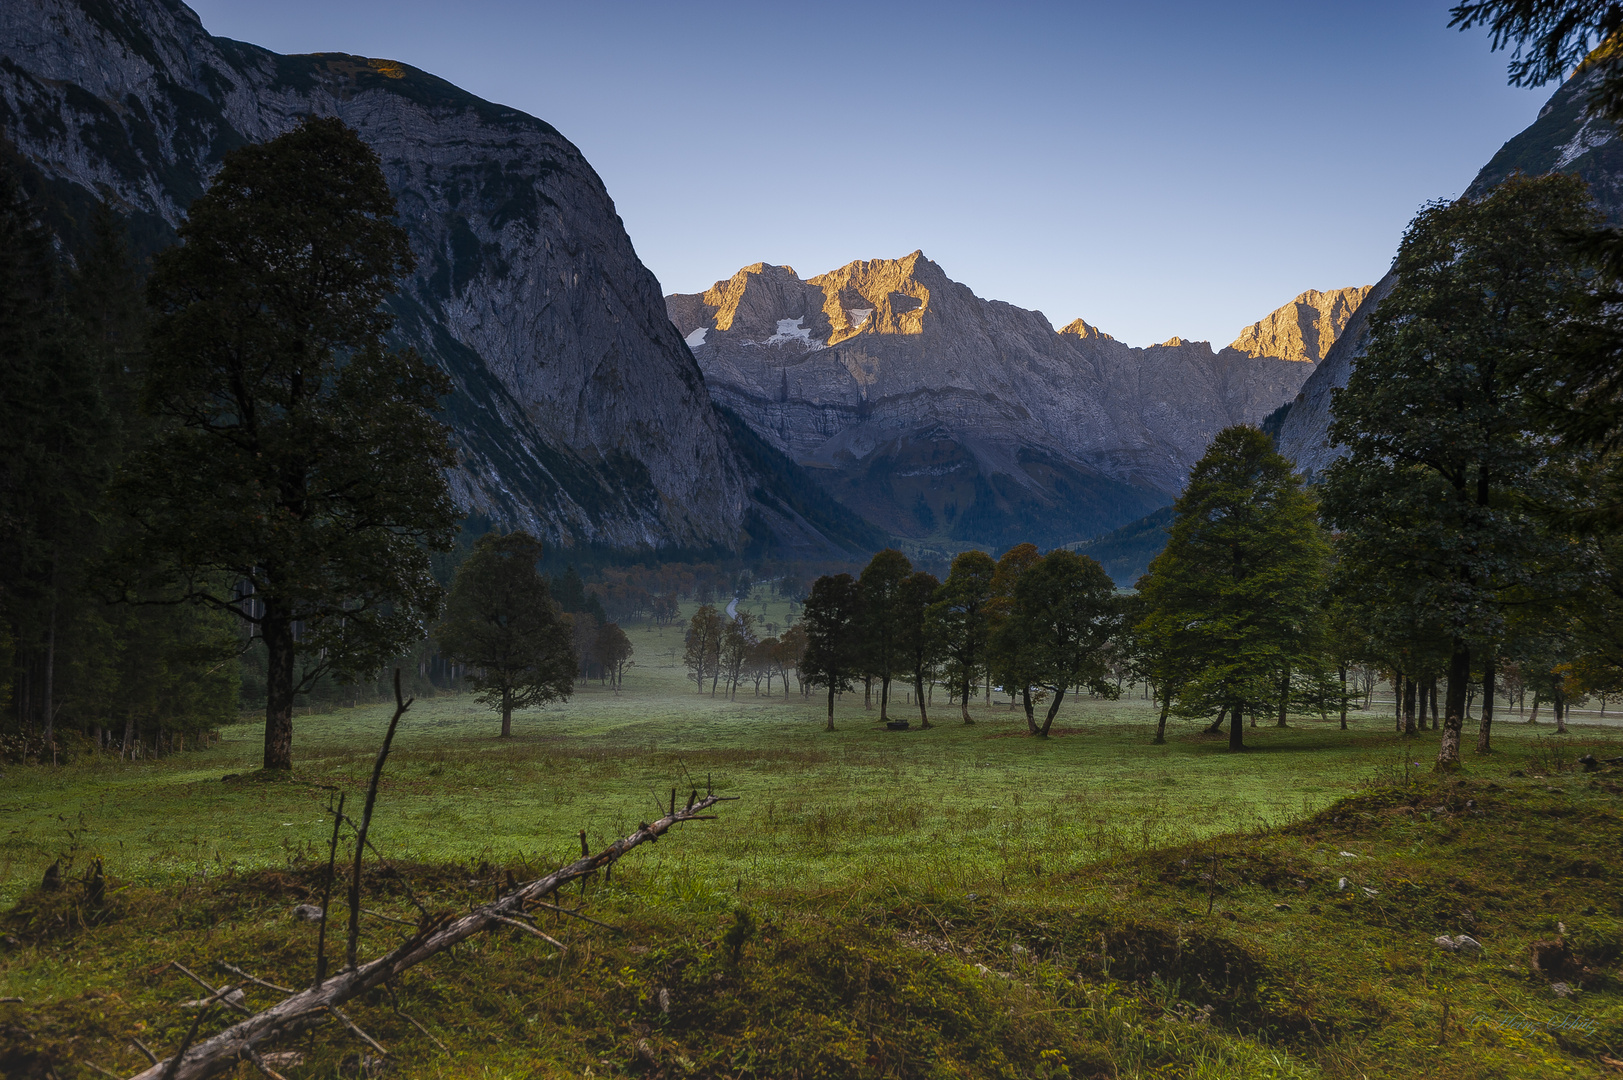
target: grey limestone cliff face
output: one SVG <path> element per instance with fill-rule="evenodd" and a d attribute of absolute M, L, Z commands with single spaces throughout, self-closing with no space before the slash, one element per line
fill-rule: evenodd
<path fill-rule="evenodd" d="M 36 171 L 60 229 L 71 229 L 99 193 L 125 215 L 148 250 L 165 241 L 229 148 L 286 132 L 303 114 L 338 116 L 379 153 L 420 265 L 394 304 L 400 340 L 442 363 L 457 386 L 446 408 L 461 458 L 451 482 L 464 506 L 563 544 L 733 546 L 752 519 L 815 544 L 817 531 L 778 503 L 758 505 L 751 492 L 760 486 L 708 396 L 699 368 L 666 316 L 657 280 L 640 262 L 601 181 L 573 144 L 540 119 L 484 101 L 405 64 L 338 54 L 286 56 L 207 34 L 195 14 L 176 0 L 25 0 L 0 5 L 0 125 L 20 156 Z"/>
<path fill-rule="evenodd" d="M 1292 460 L 1311 481 L 1346 451 L 1331 444 L 1327 436 L 1334 392 L 1345 386 L 1357 361 L 1364 353 L 1368 343 L 1369 317 L 1396 284 L 1396 274 L 1390 272 L 1369 290 L 1324 359 L 1309 377 L 1284 418 L 1277 440 L 1280 452 Z"/>
<path fill-rule="evenodd" d="M 1623 143 L 1614 127 L 1605 121 L 1586 115 L 1586 98 L 1597 76 L 1585 73 L 1569 80 L 1554 92 L 1540 111 L 1537 120 L 1504 144 L 1476 176 L 1466 194 L 1473 197 L 1482 195 L 1517 171 L 1533 177 L 1561 170 L 1578 176 L 1588 183 L 1599 208 L 1613 224 L 1623 223 Z"/>
<path fill-rule="evenodd" d="M 1466 195 L 1478 198 L 1517 171 L 1531 176 L 1566 170 L 1588 182 L 1597 206 L 1613 224 L 1623 223 L 1623 142 L 1611 125 L 1586 115 L 1585 100 L 1594 76 L 1588 74 L 1571 79 L 1552 94 L 1533 123 L 1504 144 L 1468 187 Z M 1345 451 L 1329 444 L 1328 434 L 1333 390 L 1343 387 L 1367 343 L 1367 321 L 1379 302 L 1390 292 L 1396 277 L 1390 273 L 1366 296 L 1340 339 L 1304 386 L 1281 425 L 1278 446 L 1312 479 Z"/>
<path fill-rule="evenodd" d="M 1183 341 L 1137 350 L 1077 319 L 1058 333 L 1042 313 L 980 298 L 917 251 L 903 259 L 861 261 L 803 281 L 791 268 L 755 263 L 701 294 L 669 295 L 666 308 L 700 364 L 711 393 L 765 439 L 814 471 L 840 500 L 899 535 L 997 543 L 1020 538 L 1055 544 L 1099 534 L 1169 502 L 1216 431 L 1236 422 L 1256 422 L 1295 395 L 1314 363 Z"/>

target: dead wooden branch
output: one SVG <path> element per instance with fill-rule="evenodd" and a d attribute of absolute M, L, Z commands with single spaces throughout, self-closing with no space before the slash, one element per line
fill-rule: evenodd
<path fill-rule="evenodd" d="M 516 927 L 542 939 L 553 945 L 562 951 L 567 951 L 567 947 L 530 924 L 511 917 L 499 916 L 497 921 Z"/>
<path fill-rule="evenodd" d="M 217 988 L 202 979 L 177 961 L 172 961 L 171 966 L 186 975 L 211 995 L 207 998 L 183 1003 L 185 1007 L 207 1008 L 216 1004 L 223 1004 L 248 1016 L 252 1013 L 241 1000 L 240 986 L 228 986 Z M 232 994 L 238 994 L 237 998 L 233 999 Z"/>
<path fill-rule="evenodd" d="M 361 910 L 362 914 L 385 921 L 407 926 L 416 927 L 418 923 L 362 908 Z"/>
<path fill-rule="evenodd" d="M 247 1057 L 259 1072 L 270 1080 L 287 1080 L 284 1076 L 272 1069 L 262 1056 L 254 1050 L 247 1051 Z"/>
<path fill-rule="evenodd" d="M 333 831 L 330 844 L 329 861 L 324 887 L 321 909 L 321 917 L 316 950 L 316 969 L 314 985 L 318 986 L 325 980 L 326 968 L 325 937 L 333 883 L 335 878 L 337 847 L 341 825 L 346 820 L 343 812 L 344 794 L 340 792 L 335 810 L 329 803 L 329 811 L 334 814 Z"/>
<path fill-rule="evenodd" d="M 281 993 L 290 994 L 297 991 L 258 978 L 228 963 L 221 961 L 216 961 L 215 966 L 237 977 L 245 982 Z M 149 1057 L 151 1052 L 147 1052 Z"/>
<path fill-rule="evenodd" d="M 357 952 L 360 930 L 360 889 L 363 858 L 381 776 L 399 721 L 415 699 L 402 698 L 400 670 L 396 667 L 393 680 L 396 706 L 375 761 L 368 788 L 356 841 L 352 877 L 348 897 L 350 914 L 346 952 L 347 967 L 353 969 L 358 965 Z"/>
<path fill-rule="evenodd" d="M 270 1008 L 243 1019 L 219 1034 L 192 1045 L 189 1037 L 179 1053 L 137 1074 L 131 1080 L 204 1080 L 226 1070 L 264 1044 L 312 1028 L 326 1018 L 328 1006 L 336 1006 L 393 979 L 414 966 L 473 935 L 488 930 L 573 881 L 609 867 L 637 846 L 656 841 L 677 824 L 714 818 L 703 812 L 732 797 L 711 794 L 695 802 L 691 810 L 684 808 L 646 824 L 597 852 L 527 883 L 461 917 L 425 918 L 414 933 L 389 953 L 349 969 L 321 983 L 291 995 Z"/>
<path fill-rule="evenodd" d="M 332 1005 L 328 1005 L 327 1010 L 337 1019 L 355 1036 L 382 1054 L 388 1055 L 389 1051 L 356 1025 L 347 1015 Z"/>
<path fill-rule="evenodd" d="M 576 909 L 571 909 L 540 901 L 535 901 L 532 906 L 577 918 L 597 926 L 617 932 L 622 932 L 621 928 L 612 925 L 586 916 Z"/>
<path fill-rule="evenodd" d="M 410 1015 L 403 1012 L 396 1005 L 394 1012 L 413 1026 L 427 1038 L 443 1053 L 449 1053 L 448 1048 L 424 1026 Z"/>

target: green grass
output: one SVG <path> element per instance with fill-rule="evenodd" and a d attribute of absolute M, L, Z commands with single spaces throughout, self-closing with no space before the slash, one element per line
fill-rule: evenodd
<path fill-rule="evenodd" d="M 1148 745 L 1156 713 L 1144 700 L 1066 702 L 1053 739 L 1029 739 L 1018 712 L 978 706 L 970 728 L 938 696 L 932 731 L 885 732 L 850 694 L 826 734 L 819 701 L 741 691 L 736 703 L 695 693 L 679 666 L 680 631 L 632 630 L 637 657 L 622 694 L 587 685 L 569 703 L 517 715 L 514 740 L 495 739 L 496 720 L 466 695 L 423 700 L 406 715 L 384 778 L 373 838 L 430 906 L 460 907 L 491 896 L 506 874 L 548 869 L 577 853 L 582 828 L 596 846 L 654 816 L 656 800 L 708 783 L 740 800 L 630 858 L 587 892 L 595 914 L 629 933 L 566 923 L 567 955 L 529 938 L 492 935 L 407 976 L 401 1001 L 452 1049 L 442 1054 L 379 998 L 355 1007 L 413 1076 L 682 1075 L 707 1076 L 1602 1076 L 1623 1052 L 1623 1006 L 1617 970 L 1623 912 L 1623 816 L 1617 770 L 1585 775 L 1572 762 L 1586 750 L 1623 755 L 1617 730 L 1580 727 L 1564 739 L 1512 722 L 1498 726 L 1499 754 L 1468 758 L 1464 778 L 1430 779 L 1435 734 L 1404 743 L 1383 711 L 1353 714 L 1353 731 L 1312 719 L 1247 732 L 1253 751 L 1236 757 L 1193 724 L 1176 725 L 1166 746 Z M 172 1048 L 189 1018 L 172 1004 L 193 995 L 164 963 L 234 959 L 290 985 L 308 976 L 312 932 L 286 915 L 317 888 L 329 829 L 323 809 L 334 791 L 361 792 L 388 712 L 379 704 L 297 719 L 293 779 L 256 783 L 257 725 L 226 728 L 218 746 L 149 763 L 83 759 L 58 769 L 10 769 L 0 788 L 0 907 L 8 942 L 0 951 L 0 1008 L 0 1074 L 90 1076 L 79 1059 L 133 1072 L 132 1035 Z M 1590 971 L 1572 975 L 1577 997 L 1559 1000 L 1527 963 L 1526 946 L 1561 923 Z M 77 885 L 55 894 L 34 888 L 57 857 L 79 874 L 100 856 L 116 891 L 103 911 Z M 1498 1030 L 1470 1018 L 1505 1011 L 1536 1018 L 1581 1014 L 1587 1027 L 1553 1034 Z M 331 1076 L 355 1047 L 323 1031 L 290 1077 Z M 375 873 L 367 888 L 377 910 L 410 915 L 397 878 Z M 1472 931 L 1488 946 L 1480 959 L 1443 953 L 1433 936 Z M 372 923 L 366 951 L 387 947 L 392 924 Z M 782 626 L 787 610 L 755 601 L 745 605 Z"/>

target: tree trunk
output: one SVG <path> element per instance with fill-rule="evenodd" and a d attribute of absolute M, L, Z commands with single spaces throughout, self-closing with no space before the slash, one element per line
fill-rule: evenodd
<path fill-rule="evenodd" d="M 1441 736 L 1436 768 L 1445 771 L 1459 768 L 1460 746 L 1466 690 L 1470 675 L 1470 648 L 1462 638 L 1456 637 L 1453 642 L 1453 649 L 1448 672 L 1444 725 Z"/>
<path fill-rule="evenodd" d="M 511 725 L 512 703 L 512 696 L 510 691 L 504 688 L 502 696 L 501 711 L 501 738 L 510 738 L 512 734 Z"/>
<path fill-rule="evenodd" d="M 1230 707 L 1229 747 L 1230 751 L 1241 751 L 1245 749 L 1243 742 L 1243 734 L 1244 710 L 1238 706 Z"/>
<path fill-rule="evenodd" d="M 1433 675 L 1428 682 L 1431 717 L 1430 729 L 1434 731 L 1438 730 L 1439 719 L 1438 700 L 1438 679 Z M 1461 713 L 1462 721 L 1466 712 L 1465 705 L 1462 701 Z M 1469 684 L 1467 684 L 1467 692 L 1469 689 Z"/>
<path fill-rule="evenodd" d="M 1495 672 L 1496 658 L 1491 650 L 1484 661 L 1483 697 L 1476 750 L 1477 754 L 1486 754 L 1491 752 L 1490 736 L 1493 719 L 1495 690 Z"/>
<path fill-rule="evenodd" d="M 966 674 L 960 696 L 960 702 L 963 725 L 970 725 L 975 724 L 968 709 L 968 702 L 972 689 L 972 681 Z"/>
<path fill-rule="evenodd" d="M 1206 734 L 1214 734 L 1221 733 L 1227 712 L 1227 707 L 1222 707 L 1219 711 L 1215 720 L 1205 731 Z"/>
<path fill-rule="evenodd" d="M 1339 667 L 1339 673 L 1341 693 L 1340 710 L 1340 729 L 1345 731 L 1348 727 L 1347 722 L 1348 710 L 1347 681 L 1347 665 L 1343 662 Z"/>
<path fill-rule="evenodd" d="M 1276 727 L 1283 728 L 1287 726 L 1287 713 L 1291 683 L 1290 672 L 1287 667 L 1281 677 L 1279 684 L 1279 691 L 1280 699 Z"/>
<path fill-rule="evenodd" d="M 1404 682 L 1403 709 L 1403 735 L 1412 737 L 1417 734 L 1416 721 L 1416 713 L 1418 689 L 1418 680 L 1412 676 L 1406 676 Z"/>
<path fill-rule="evenodd" d="M 1040 732 L 1034 717 L 1034 705 L 1032 699 L 1030 685 L 1022 688 L 1022 702 L 1030 733 L 1035 734 L 1047 735 L 1045 731 Z M 1011 705 L 1013 695 L 1011 693 Z"/>
<path fill-rule="evenodd" d="M 888 696 L 891 679 L 888 671 L 881 675 L 880 711 L 881 715 L 879 719 L 881 723 L 888 721 Z"/>
<path fill-rule="evenodd" d="M 1552 707 L 1556 723 L 1556 733 L 1567 734 L 1566 719 L 1566 696 L 1562 690 L 1557 689 L 1552 696 Z"/>
<path fill-rule="evenodd" d="M 1055 691 L 1053 700 L 1048 710 L 1040 733 L 1043 737 L 1047 737 L 1065 695 L 1067 687 L 1061 686 Z"/>
<path fill-rule="evenodd" d="M 55 760 L 54 729 L 55 708 L 54 691 L 54 679 L 58 598 L 53 557 L 52 595 L 48 623 L 43 695 L 43 751 L 50 752 L 53 764 Z"/>
<path fill-rule="evenodd" d="M 928 719 L 926 707 L 926 700 L 923 675 L 921 670 L 915 672 L 914 686 L 915 694 L 921 718 L 921 729 L 928 729 L 933 726 Z"/>
<path fill-rule="evenodd" d="M 1153 744 L 1165 744 L 1165 731 L 1170 709 L 1170 693 L 1166 693 L 1163 700 L 1156 733 Z"/>
<path fill-rule="evenodd" d="M 1526 722 L 1531 725 L 1536 725 L 1542 697 L 1541 692 L 1535 691 L 1533 706 L 1530 714 Z"/>
<path fill-rule="evenodd" d="M 278 604 L 266 602 L 261 624 L 261 632 L 266 651 L 267 670 L 266 681 L 267 705 L 263 767 L 267 769 L 291 770 L 292 713 L 293 707 L 295 646 L 292 621 Z"/>
<path fill-rule="evenodd" d="M 825 729 L 827 731 L 835 731 L 834 718 L 834 708 L 836 692 L 833 679 L 831 679 L 828 690 L 827 705 L 827 723 Z"/>
<path fill-rule="evenodd" d="M 1395 731 L 1402 732 L 1403 728 L 1403 709 L 1402 705 L 1404 676 L 1400 673 L 1395 673 L 1393 678 L 1394 710 Z"/>

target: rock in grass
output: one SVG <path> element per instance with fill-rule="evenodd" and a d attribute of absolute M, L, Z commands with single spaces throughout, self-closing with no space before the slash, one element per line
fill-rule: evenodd
<path fill-rule="evenodd" d="M 1274 906 L 1275 910 L 1284 911 L 1288 912 L 1292 909 L 1289 903 L 1276 903 Z"/>
<path fill-rule="evenodd" d="M 297 919 L 314 922 L 320 921 L 322 917 L 322 908 L 309 904 L 301 904 L 292 909 L 292 915 Z"/>
<path fill-rule="evenodd" d="M 1437 936 L 1434 940 L 1435 944 L 1448 951 L 1455 952 L 1477 952 L 1482 950 L 1481 943 L 1468 935 L 1461 934 L 1453 937 L 1446 935 Z"/>
<path fill-rule="evenodd" d="M 1569 997 L 1573 992 L 1569 984 L 1562 982 L 1556 982 L 1551 984 L 1550 989 L 1556 996 L 1564 998 Z"/>

